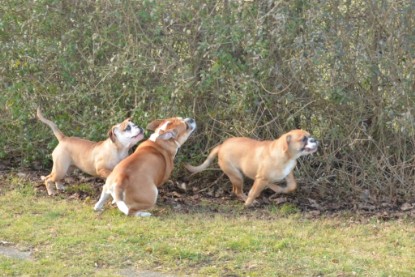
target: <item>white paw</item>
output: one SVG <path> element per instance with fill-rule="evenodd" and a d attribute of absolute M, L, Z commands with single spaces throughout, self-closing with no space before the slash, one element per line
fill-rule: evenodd
<path fill-rule="evenodd" d="M 152 214 L 148 212 L 138 211 L 140 212 L 135 213 L 135 216 L 138 217 L 150 217 Z"/>
<path fill-rule="evenodd" d="M 65 191 L 66 189 L 66 188 L 63 184 L 57 183 L 56 184 L 56 189 L 60 191 Z"/>
<path fill-rule="evenodd" d="M 96 205 L 95 203 L 94 210 L 95 211 L 102 211 L 103 209 L 102 204 L 101 206 L 98 202 Z"/>

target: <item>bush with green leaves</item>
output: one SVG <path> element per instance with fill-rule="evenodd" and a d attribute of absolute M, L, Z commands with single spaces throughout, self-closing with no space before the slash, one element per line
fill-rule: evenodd
<path fill-rule="evenodd" d="M 178 163 L 186 160 L 195 163 L 202 161 L 210 148 L 231 136 L 245 136 L 261 139 L 272 139 L 293 128 L 304 128 L 321 140 L 321 150 L 315 155 L 301 160 L 296 170 L 300 185 L 299 196 L 349 204 L 362 200 L 373 203 L 403 203 L 414 198 L 414 75 L 415 15 L 412 1 L 366 1 L 334 0 L 311 2 L 303 0 L 287 1 L 203 1 L 199 0 L 172 1 L 98 1 L 62 0 L 16 1 L 4 0 L 1 7 L 0 30 L 0 77 L 2 88 L 0 107 L 2 114 L 0 140 L 0 157 L 19 166 L 50 165 L 50 152 L 57 143 L 50 130 L 35 119 L 35 110 L 39 105 L 47 117 L 55 121 L 65 134 L 96 140 L 104 139 L 108 127 L 130 115 L 136 124 L 144 126 L 153 119 L 177 115 L 195 117 L 198 123 L 198 130 L 178 156 Z M 217 178 L 216 172 L 194 176 L 202 179 L 201 186 Z M 188 175 L 179 165 L 176 175 Z"/>

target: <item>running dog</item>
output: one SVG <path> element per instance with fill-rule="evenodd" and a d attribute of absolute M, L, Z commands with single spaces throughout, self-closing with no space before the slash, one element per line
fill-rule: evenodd
<path fill-rule="evenodd" d="M 289 193 L 295 190 L 297 185 L 293 172 L 297 159 L 301 156 L 310 154 L 316 152 L 318 147 L 318 143 L 308 132 L 299 129 L 293 130 L 272 141 L 258 141 L 253 139 L 242 137 L 229 138 L 212 150 L 205 161 L 199 166 L 184 165 L 191 173 L 197 173 L 206 169 L 216 156 L 218 156 L 218 163 L 223 172 L 229 177 L 233 187 L 233 193 L 239 198 L 245 202 L 245 206 L 250 206 L 265 188 L 269 188 L 278 193 Z M 243 192 L 243 183 L 244 175 L 249 178 L 254 180 L 254 183 L 247 197 Z M 286 179 L 287 183 L 286 187 L 281 187 L 273 183 L 283 180 Z"/>

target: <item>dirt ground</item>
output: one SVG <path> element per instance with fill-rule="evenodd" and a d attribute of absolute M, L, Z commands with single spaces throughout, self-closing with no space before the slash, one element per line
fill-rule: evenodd
<path fill-rule="evenodd" d="M 265 219 L 269 216 L 269 205 L 279 206 L 288 205 L 294 210 L 301 212 L 307 218 L 326 216 L 331 217 L 347 214 L 352 215 L 357 218 L 370 218 L 375 217 L 381 220 L 388 220 L 400 218 L 415 218 L 415 203 L 404 203 L 395 206 L 387 203 L 374 204 L 370 203 L 358 203 L 351 204 L 347 201 L 336 203 L 309 198 L 304 196 L 300 193 L 295 193 L 288 195 L 276 195 L 270 190 L 264 190 L 254 207 L 246 209 L 238 209 L 238 212 L 248 216 L 255 210 L 255 217 L 259 216 Z M 197 184 L 182 180 L 178 181 L 169 180 L 159 191 L 158 207 L 168 206 L 177 212 L 186 213 L 196 212 L 213 213 L 228 213 L 231 205 L 244 205 L 230 193 L 231 187 L 226 177 L 221 176 L 214 182 L 206 184 Z M 88 198 L 93 202 L 98 199 L 104 182 L 99 179 L 87 176 L 80 172 L 76 171 L 65 178 L 66 191 L 61 193 L 60 197 L 83 200 Z M 45 187 L 40 177 L 49 173 L 41 170 L 25 169 L 16 170 L 0 164 L 0 195 L 4 186 L 9 187 L 7 180 L 8 176 L 15 175 L 34 184 L 34 189 L 41 195 L 48 197 Z M 244 189 L 249 191 L 249 185 Z M 229 207 L 223 209 L 220 207 Z"/>

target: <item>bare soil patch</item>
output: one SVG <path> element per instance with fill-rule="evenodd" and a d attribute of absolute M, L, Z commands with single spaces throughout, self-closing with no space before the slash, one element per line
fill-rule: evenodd
<path fill-rule="evenodd" d="M 33 260 L 32 254 L 30 250 L 22 250 L 17 247 L 10 242 L 2 241 L 0 241 L 0 255 L 15 259 L 24 260 Z"/>

